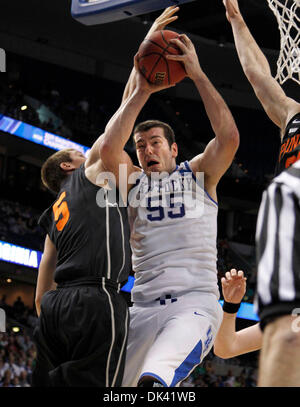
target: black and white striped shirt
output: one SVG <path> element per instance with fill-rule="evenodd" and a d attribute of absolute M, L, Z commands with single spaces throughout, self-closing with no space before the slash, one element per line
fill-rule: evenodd
<path fill-rule="evenodd" d="M 284 303 L 300 303 L 300 160 L 287 169 L 274 179 L 266 191 L 264 192 L 258 216 L 256 232 L 256 244 L 258 269 L 257 284 L 257 290 L 255 304 L 257 312 L 261 314 L 263 309 L 266 307 Z"/>

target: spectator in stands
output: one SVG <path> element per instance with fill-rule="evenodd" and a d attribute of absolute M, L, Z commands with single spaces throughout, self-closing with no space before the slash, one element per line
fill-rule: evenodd
<path fill-rule="evenodd" d="M 14 376 L 12 380 L 11 381 L 12 387 L 21 387 L 19 380 L 19 377 L 18 376 Z"/>
<path fill-rule="evenodd" d="M 208 385 L 205 379 L 206 376 L 200 376 L 194 380 L 194 383 L 195 387 L 208 387 Z"/>
<path fill-rule="evenodd" d="M 257 380 L 258 376 L 257 369 L 254 369 L 251 375 L 247 377 L 246 382 L 246 386 L 249 387 L 256 387 L 257 385 Z"/>
<path fill-rule="evenodd" d="M 222 376 L 218 375 L 214 384 L 214 387 L 224 387 L 224 382 Z"/>
<path fill-rule="evenodd" d="M 18 315 L 18 316 L 22 314 L 25 310 L 25 305 L 23 301 L 22 301 L 20 296 L 18 296 L 16 301 L 13 304 L 13 309 L 14 313 Z"/>
<path fill-rule="evenodd" d="M 206 371 L 206 375 L 208 380 L 208 384 L 211 384 L 215 382 L 217 378 L 217 375 L 216 377 L 215 372 L 211 361 L 209 360 L 207 360 L 205 364 Z"/>
<path fill-rule="evenodd" d="M 20 375 L 21 369 L 16 362 L 16 358 L 15 354 L 11 351 L 9 353 L 9 362 L 8 360 L 9 369 L 11 372 L 11 378 L 13 378 Z"/>
<path fill-rule="evenodd" d="M 19 377 L 19 381 L 20 387 L 30 387 L 30 385 L 28 381 L 28 375 L 26 370 L 22 370 Z"/>
<path fill-rule="evenodd" d="M 5 371 L 3 379 L 0 384 L 0 387 L 13 387 L 11 383 L 11 377 L 12 375 L 10 370 L 9 369 Z"/>
<path fill-rule="evenodd" d="M 17 354 L 16 353 L 18 352 L 19 348 L 15 338 L 13 335 L 9 335 L 8 338 L 8 342 L 6 346 L 6 350 L 9 352 Z"/>
<path fill-rule="evenodd" d="M 3 333 L 1 334 L 0 332 L 0 342 L 1 356 L 3 356 L 3 350 L 5 350 L 5 348 L 8 344 L 8 335 L 7 333 Z"/>
<path fill-rule="evenodd" d="M 28 376 L 28 380 L 30 377 L 30 381 L 31 379 L 33 367 L 33 359 L 32 357 L 28 357 L 27 360 L 25 368 Z"/>
<path fill-rule="evenodd" d="M 2 355 L 0 358 L 0 382 L 2 381 L 4 377 L 5 371 L 9 369 L 9 366 L 7 362 L 4 362 L 4 358 Z"/>
<path fill-rule="evenodd" d="M 19 354 L 18 363 L 18 364 L 20 368 L 21 372 L 24 371 L 25 371 L 27 356 L 25 352 L 23 351 L 25 350 L 21 350 Z"/>
<path fill-rule="evenodd" d="M 235 387 L 246 387 L 246 382 L 244 373 L 243 372 L 236 378 Z"/>
<path fill-rule="evenodd" d="M 225 385 L 225 387 L 234 387 L 235 381 L 236 381 L 236 377 L 232 374 L 232 370 L 230 368 L 227 373 L 227 377 L 224 383 Z"/>

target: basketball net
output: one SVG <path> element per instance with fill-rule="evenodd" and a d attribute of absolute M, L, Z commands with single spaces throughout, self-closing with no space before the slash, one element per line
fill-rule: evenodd
<path fill-rule="evenodd" d="M 270 7 L 276 17 L 280 32 L 280 53 L 277 62 L 277 74 L 275 78 L 282 85 L 287 79 L 291 79 L 300 84 L 300 0 L 267 0 Z"/>

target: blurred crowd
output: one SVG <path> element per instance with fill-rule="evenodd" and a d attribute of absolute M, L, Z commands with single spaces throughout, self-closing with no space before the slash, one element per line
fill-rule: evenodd
<path fill-rule="evenodd" d="M 49 83 L 34 91 L 29 95 L 22 90 L 22 84 L 12 83 L 0 84 L 0 113 L 43 129 L 47 131 L 78 142 L 89 145 L 98 137 L 113 112 L 106 106 L 91 97 L 84 96 L 80 97 L 67 97 L 63 94 L 53 85 Z"/>
<path fill-rule="evenodd" d="M 28 248 L 42 251 L 43 249 L 44 234 L 42 230 L 38 225 L 39 213 L 33 209 L 22 205 L 17 202 L 13 202 L 4 200 L 0 200 L 0 240 L 9 242 L 18 245 L 28 247 Z"/>
<path fill-rule="evenodd" d="M 40 123 L 38 115 L 35 109 L 31 108 L 27 108 L 26 110 L 22 110 L 21 107 L 26 105 L 24 98 L 24 94 L 21 89 L 17 89 L 11 84 L 7 85 L 7 87 L 4 83 L 0 83 L 0 114 L 1 114 L 26 122 L 35 126 L 39 126 Z"/>
<path fill-rule="evenodd" d="M 35 310 L 25 305 L 20 296 L 17 297 L 12 306 L 7 303 L 6 296 L 7 295 L 3 294 L 0 301 L 0 307 L 5 311 L 7 318 L 12 321 L 15 321 L 26 329 L 32 331 L 36 325 L 37 320 L 37 316 Z"/>
<path fill-rule="evenodd" d="M 232 368 L 228 367 L 225 372 L 221 374 L 217 372 L 217 364 L 207 359 L 202 365 L 198 366 L 188 378 L 181 383 L 181 387 L 256 387 L 257 383 L 257 368 L 249 367 L 243 367 L 241 371 L 237 374 L 233 374 Z"/>
<path fill-rule="evenodd" d="M 0 387 L 30 387 L 32 371 L 36 354 L 35 346 L 30 337 L 25 333 L 21 334 L 5 333 L 0 333 Z"/>
<path fill-rule="evenodd" d="M 19 296 L 11 307 L 7 304 L 5 295 L 3 295 L 0 302 L 0 307 L 6 311 L 7 332 L 0 334 L 0 387 L 30 387 L 32 371 L 34 365 L 36 354 L 36 349 L 32 339 L 32 333 L 37 321 L 36 315 L 33 309 L 26 307 Z"/>

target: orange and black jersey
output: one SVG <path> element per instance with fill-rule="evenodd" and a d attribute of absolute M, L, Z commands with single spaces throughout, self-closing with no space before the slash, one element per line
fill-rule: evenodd
<path fill-rule="evenodd" d="M 42 214 L 39 223 L 47 233 L 57 249 L 58 259 L 54 278 L 57 283 L 65 283 L 80 279 L 81 280 L 105 279 L 115 283 L 122 283 L 126 281 L 131 270 L 131 253 L 129 241 L 130 233 L 127 215 L 127 208 L 119 204 L 118 190 L 110 191 L 99 187 L 90 182 L 85 175 L 85 169 L 83 164 L 79 169 L 75 170 L 64 182 L 56 200 L 53 205 Z"/>
<path fill-rule="evenodd" d="M 276 176 L 289 167 L 295 162 L 300 159 L 300 111 L 290 120 L 286 128 L 284 136 L 281 145 L 278 159 L 275 171 L 275 176 Z"/>

